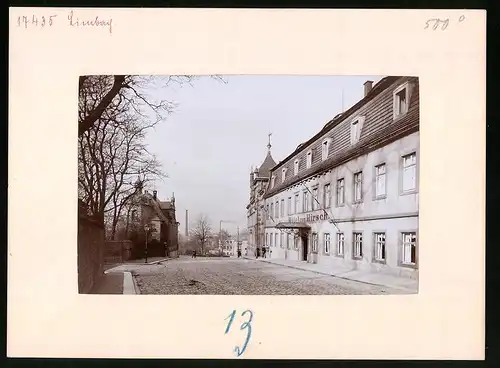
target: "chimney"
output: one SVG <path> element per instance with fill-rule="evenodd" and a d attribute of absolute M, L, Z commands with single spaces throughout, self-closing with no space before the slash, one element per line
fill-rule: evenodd
<path fill-rule="evenodd" d="M 368 96 L 367 95 L 371 90 L 373 85 L 373 81 L 369 81 L 369 80 L 364 83 L 364 97 Z"/>
<path fill-rule="evenodd" d="M 157 190 L 153 190 L 153 197 L 156 201 L 157 197 Z"/>
<path fill-rule="evenodd" d="M 185 236 L 187 237 L 189 236 L 188 231 L 188 211 L 186 208 L 185 219 Z"/>

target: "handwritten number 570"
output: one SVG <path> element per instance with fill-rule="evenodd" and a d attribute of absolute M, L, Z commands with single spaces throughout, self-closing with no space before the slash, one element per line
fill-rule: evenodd
<path fill-rule="evenodd" d="M 242 347 L 235 346 L 234 350 L 238 357 L 242 355 L 246 349 L 251 336 L 252 331 L 251 324 L 253 318 L 253 314 L 251 310 L 246 310 L 240 315 L 243 317 L 248 314 L 248 320 L 242 323 L 239 330 L 247 330 L 247 333 L 245 341 Z M 226 328 L 225 333 L 226 334 L 229 332 L 236 314 L 236 310 L 233 310 L 229 316 L 225 318 L 227 320 L 229 317 L 229 321 Z"/>

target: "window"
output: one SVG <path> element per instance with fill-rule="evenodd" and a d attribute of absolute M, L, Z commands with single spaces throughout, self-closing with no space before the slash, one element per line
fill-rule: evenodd
<path fill-rule="evenodd" d="M 387 196 L 386 195 L 386 164 L 382 164 L 375 167 L 375 198 L 379 198 Z"/>
<path fill-rule="evenodd" d="M 318 234 L 316 233 L 312 233 L 312 252 L 317 252 L 318 250 Z"/>
<path fill-rule="evenodd" d="M 297 175 L 299 171 L 299 161 L 297 158 L 294 162 L 294 175 Z"/>
<path fill-rule="evenodd" d="M 267 204 L 266 207 L 266 218 L 269 219 L 270 217 L 269 208 L 269 204 Z"/>
<path fill-rule="evenodd" d="M 359 140 L 361 135 L 361 131 L 363 126 L 364 121 L 364 117 L 356 117 L 351 123 L 351 135 L 350 140 L 352 145 L 356 144 Z"/>
<path fill-rule="evenodd" d="M 298 213 L 299 209 L 299 203 L 300 197 L 299 199 L 299 194 L 297 194 L 299 193 L 295 194 L 294 201 L 294 212 L 293 212 L 294 214 Z"/>
<path fill-rule="evenodd" d="M 402 182 L 402 189 L 403 193 L 413 192 L 416 188 L 416 153 L 412 153 L 402 157 L 403 162 L 402 167 L 403 165 Z"/>
<path fill-rule="evenodd" d="M 265 244 L 267 246 L 269 246 L 269 235 L 270 234 L 266 233 L 266 237 Z"/>
<path fill-rule="evenodd" d="M 280 212 L 281 217 L 285 216 L 285 203 L 284 199 L 281 199 Z"/>
<path fill-rule="evenodd" d="M 374 242 L 375 240 L 374 249 L 374 259 L 377 261 L 385 261 L 386 259 L 385 247 L 386 237 L 385 233 L 381 232 L 376 232 L 378 233 L 374 233 Z"/>
<path fill-rule="evenodd" d="M 270 206 L 270 211 L 269 216 L 272 218 L 270 219 L 274 218 L 275 213 L 274 212 L 274 203 L 271 203 Z"/>
<path fill-rule="evenodd" d="M 331 189 L 330 184 L 326 184 L 324 187 L 323 196 L 323 202 L 324 208 L 328 208 L 330 207 L 331 197 Z"/>
<path fill-rule="evenodd" d="M 357 232 L 353 232 L 353 258 L 362 258 L 363 256 L 363 252 L 362 245 L 363 247 L 362 238 L 362 233 Z"/>
<path fill-rule="evenodd" d="M 292 205 L 291 197 L 288 197 L 287 202 L 287 215 L 291 215 Z"/>
<path fill-rule="evenodd" d="M 353 186 L 354 202 L 360 202 L 362 199 L 362 172 L 358 172 L 354 174 L 353 182 Z"/>
<path fill-rule="evenodd" d="M 275 204 L 275 212 L 274 216 L 275 218 L 279 218 L 279 201 L 276 201 Z"/>
<path fill-rule="evenodd" d="M 309 195 L 308 191 L 304 191 L 303 194 L 302 212 L 307 212 L 308 210 Z"/>
<path fill-rule="evenodd" d="M 416 232 L 402 232 L 402 263 L 406 265 L 416 265 Z"/>
<path fill-rule="evenodd" d="M 289 249 L 290 249 L 290 240 L 291 234 L 287 234 L 286 237 L 286 248 Z"/>
<path fill-rule="evenodd" d="M 312 165 L 312 151 L 308 151 L 310 152 L 307 152 L 307 156 L 306 157 L 307 159 L 306 164 L 306 168 L 310 168 Z"/>
<path fill-rule="evenodd" d="M 294 236 L 294 249 L 297 250 L 298 250 L 299 244 L 299 238 L 296 236 Z"/>
<path fill-rule="evenodd" d="M 337 180 L 337 206 L 339 206 L 344 205 L 345 201 L 345 192 L 344 179 L 342 178 Z"/>
<path fill-rule="evenodd" d="M 275 184 L 275 178 L 274 174 L 271 178 L 271 188 L 274 188 Z"/>
<path fill-rule="evenodd" d="M 273 234 L 272 233 L 268 235 L 270 235 L 270 243 L 269 244 L 271 248 L 273 245 Z"/>
<path fill-rule="evenodd" d="M 275 233 L 275 247 L 278 247 L 279 245 L 279 240 L 278 233 Z"/>
<path fill-rule="evenodd" d="M 286 178 L 286 174 L 287 170 L 288 169 L 284 168 L 282 170 L 282 182 L 284 182 Z"/>
<path fill-rule="evenodd" d="M 280 236 L 280 244 L 281 248 L 284 248 L 285 244 L 285 237 L 284 239 L 285 234 L 283 233 L 281 233 Z"/>
<path fill-rule="evenodd" d="M 344 245 L 345 241 L 344 237 L 344 233 L 337 233 L 336 252 L 338 256 L 343 256 L 344 254 Z"/>
<path fill-rule="evenodd" d="M 330 139 L 325 139 L 322 144 L 322 160 L 326 160 L 328 157 L 330 141 Z"/>
<path fill-rule="evenodd" d="M 312 191 L 312 210 L 314 210 L 318 209 L 318 188 L 314 188 Z"/>
<path fill-rule="evenodd" d="M 394 92 L 393 118 L 395 119 L 406 114 L 408 112 L 409 102 L 409 88 L 408 84 L 404 84 L 396 89 Z"/>
<path fill-rule="evenodd" d="M 325 254 L 329 254 L 330 252 L 330 235 L 329 233 L 325 233 L 324 236 L 324 252 Z"/>

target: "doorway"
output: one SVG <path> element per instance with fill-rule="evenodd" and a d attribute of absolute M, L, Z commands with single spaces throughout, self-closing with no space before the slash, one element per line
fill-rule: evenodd
<path fill-rule="evenodd" d="M 302 259 L 303 261 L 307 261 L 308 251 L 308 237 L 304 235 L 301 236 L 302 242 Z"/>

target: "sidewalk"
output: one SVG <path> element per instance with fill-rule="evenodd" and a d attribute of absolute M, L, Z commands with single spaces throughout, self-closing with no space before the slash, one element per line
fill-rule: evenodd
<path fill-rule="evenodd" d="M 332 269 L 331 267 L 323 265 L 308 263 L 301 261 L 276 259 L 262 258 L 258 258 L 257 261 L 265 262 L 277 265 L 324 274 L 340 278 L 379 286 L 383 286 L 391 288 L 405 291 L 409 293 L 418 293 L 418 281 L 413 279 L 359 270 L 354 270 L 350 268 L 338 268 Z M 254 260 L 255 258 L 244 256 L 243 258 Z"/>
<path fill-rule="evenodd" d="M 118 270 L 117 271 L 111 270 L 106 270 L 99 283 L 93 287 L 89 294 L 104 294 L 108 295 L 121 294 L 125 294 L 132 295 L 139 294 L 139 291 L 135 284 L 133 276 L 131 272 Z"/>

